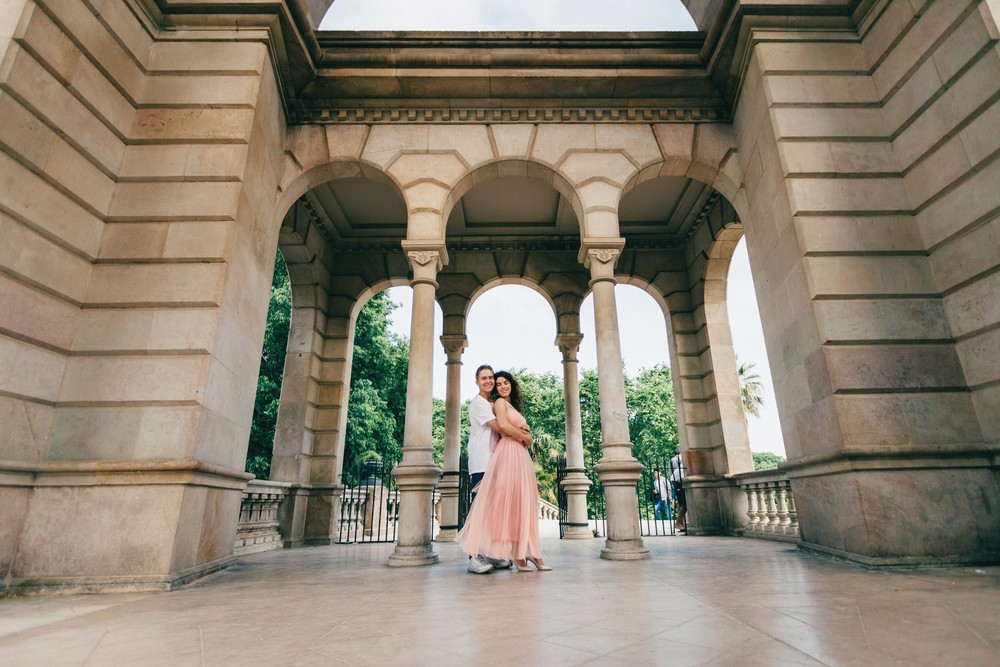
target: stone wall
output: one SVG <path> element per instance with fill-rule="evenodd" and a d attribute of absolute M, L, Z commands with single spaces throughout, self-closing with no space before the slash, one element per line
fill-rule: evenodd
<path fill-rule="evenodd" d="M 121 586 L 168 586 L 229 560 L 245 474 L 242 470 L 277 233 L 273 205 L 284 132 L 277 90 L 264 44 L 239 38 L 227 42 L 156 30 L 125 1 L 37 2 L 5 8 L 3 19 L 14 39 L 4 43 L 2 76 L 4 191 L 4 263 L 3 359 L 15 365 L 3 375 L 5 483 L 2 566 L 12 587 L 87 586 L 97 582 Z"/>
<path fill-rule="evenodd" d="M 985 407 L 990 390 L 967 380 L 963 359 L 977 359 L 972 340 L 988 348 L 989 308 L 970 307 L 972 331 L 957 330 L 960 295 L 987 289 L 991 268 L 944 257 L 968 236 L 986 233 L 975 191 L 996 169 L 982 171 L 985 156 L 970 162 L 955 158 L 964 127 L 973 133 L 996 87 L 996 42 L 988 43 L 983 2 L 897 3 L 879 3 L 856 29 L 813 34 L 775 30 L 754 32 L 752 53 L 734 124 L 750 207 L 746 232 L 805 544 L 818 549 L 871 562 L 907 562 L 911 559 L 971 560 L 995 557 L 1000 543 L 998 530 L 978 530 L 999 507 L 994 457 L 984 445 L 985 421 L 972 400 Z M 963 284 L 941 282 L 945 265 Z M 968 522 L 952 521 L 955 513 L 966 515 Z M 948 209 L 947 221 L 933 216 Z"/>

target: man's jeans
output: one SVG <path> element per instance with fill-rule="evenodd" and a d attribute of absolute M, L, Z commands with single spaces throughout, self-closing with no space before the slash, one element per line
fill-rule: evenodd
<path fill-rule="evenodd" d="M 657 520 L 665 519 L 669 521 L 672 517 L 671 512 L 667 502 L 661 499 L 661 500 L 657 502 L 654 508 L 654 513 Z"/>

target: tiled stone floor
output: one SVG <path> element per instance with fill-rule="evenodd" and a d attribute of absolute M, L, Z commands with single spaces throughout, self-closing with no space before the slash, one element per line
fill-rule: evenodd
<path fill-rule="evenodd" d="M 442 562 L 431 567 L 390 569 L 385 564 L 393 545 L 346 545 L 271 552 L 244 558 L 232 568 L 176 592 L 0 600 L 0 665 L 7 667 L 128 665 L 155 666 L 259 665 L 297 667 L 324 665 L 809 665 L 1000 665 L 1000 567 L 875 571 L 798 552 L 788 545 L 747 539 L 666 537 L 646 539 L 654 558 L 638 562 L 607 562 L 597 557 L 604 540 L 564 542 L 544 539 L 547 560 L 556 570 L 545 573 L 500 572 L 484 576 L 465 574 L 465 559 L 453 544 L 436 544 Z"/>

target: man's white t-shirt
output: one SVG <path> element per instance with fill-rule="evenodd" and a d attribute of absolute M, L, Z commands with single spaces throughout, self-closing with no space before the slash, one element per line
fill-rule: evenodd
<path fill-rule="evenodd" d="M 495 418 L 490 402 L 481 395 L 476 395 L 470 402 L 468 411 L 470 422 L 470 432 L 467 446 L 468 456 L 468 467 L 470 473 L 480 473 L 485 471 L 491 457 L 493 444 L 499 439 L 499 435 L 485 424 Z"/>

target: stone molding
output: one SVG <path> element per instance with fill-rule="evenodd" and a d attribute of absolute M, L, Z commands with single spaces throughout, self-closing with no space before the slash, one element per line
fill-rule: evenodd
<path fill-rule="evenodd" d="M 64 594 L 102 594 L 159 591 L 172 591 L 200 578 L 227 568 L 236 563 L 238 556 L 232 555 L 170 574 L 94 576 L 10 578 L 0 584 L 0 590 L 5 595 L 32 595 L 57 593 Z"/>
<path fill-rule="evenodd" d="M 957 448 L 945 446 L 910 445 L 904 452 L 888 447 L 875 447 L 864 449 L 848 448 L 826 455 L 801 458 L 792 463 L 783 463 L 778 469 L 792 479 L 865 470 L 874 471 L 931 468 L 990 468 L 1000 471 L 1000 448 L 988 446 Z"/>
<path fill-rule="evenodd" d="M 7 486 L 88 486 L 174 484 L 185 484 L 242 491 L 253 475 L 237 470 L 193 460 L 88 461 L 36 461 L 0 460 L 0 484 Z"/>
<path fill-rule="evenodd" d="M 719 108 L 705 107 L 637 107 L 632 106 L 600 107 L 595 106 L 486 108 L 482 107 L 428 107 L 413 108 L 366 107 L 348 108 L 298 108 L 289 110 L 289 124 L 412 124 L 513 123 L 640 123 L 656 123 L 729 122 L 729 115 Z"/>

